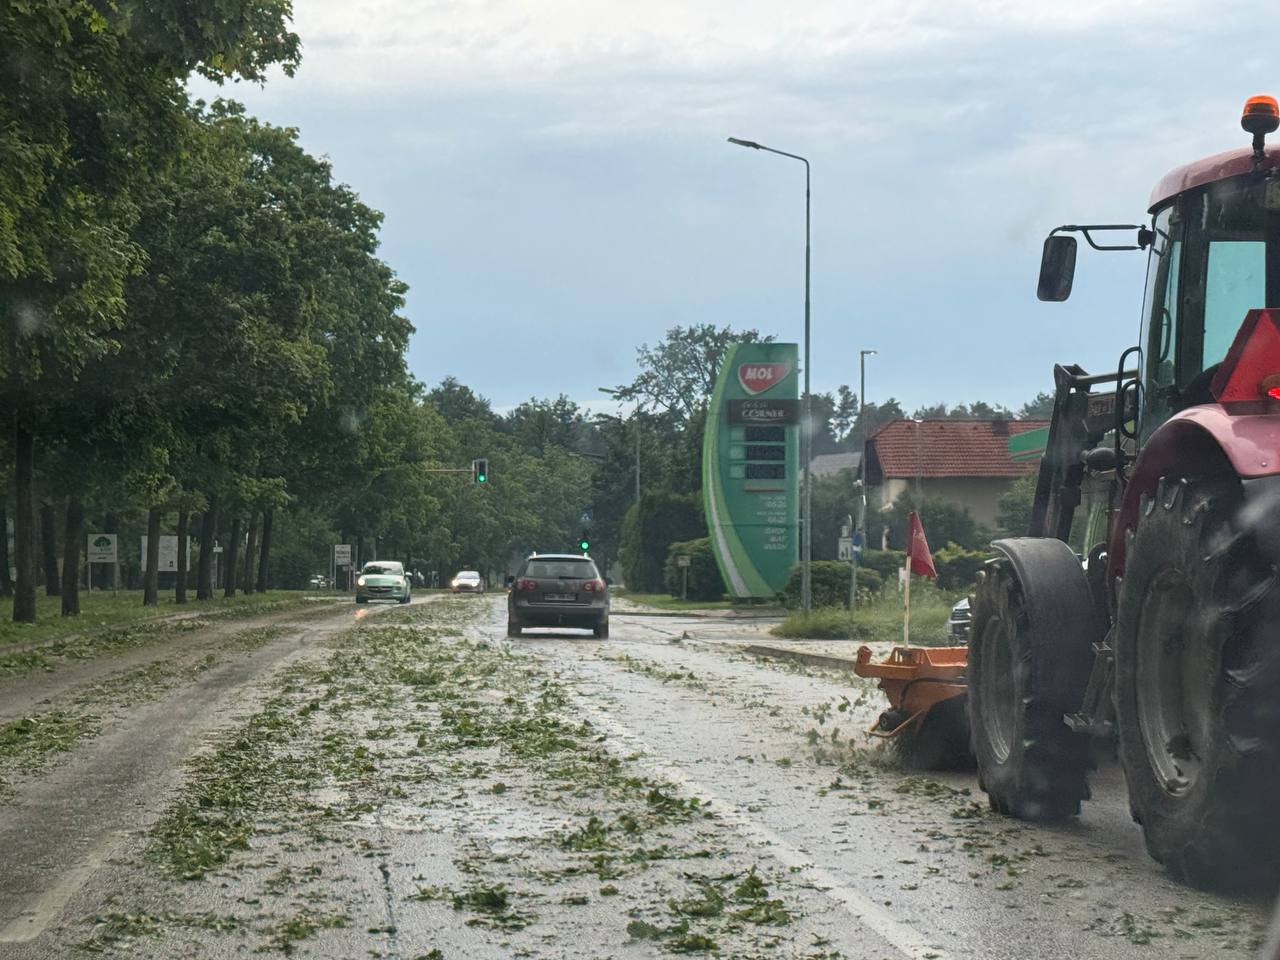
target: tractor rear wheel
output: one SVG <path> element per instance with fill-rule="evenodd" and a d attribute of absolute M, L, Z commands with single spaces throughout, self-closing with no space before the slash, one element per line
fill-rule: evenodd
<path fill-rule="evenodd" d="M 1063 715 L 1080 710 L 1093 660 L 1092 644 L 1102 637 L 1101 621 L 1079 561 L 1067 545 L 1055 539 L 1022 538 L 1000 541 L 994 545 L 1003 556 L 989 564 L 979 578 L 967 666 L 969 722 L 980 783 L 995 810 L 1025 819 L 1054 820 L 1077 814 L 1088 793 L 1089 743 L 1087 736 L 1070 730 Z"/>
<path fill-rule="evenodd" d="M 1120 758 L 1126 775 L 1134 818 L 1142 825 L 1148 851 L 1180 880 L 1199 886 L 1247 886 L 1273 878 L 1279 852 L 1273 813 L 1280 776 L 1280 648 L 1275 634 L 1280 618 L 1280 591 L 1274 557 L 1280 531 L 1274 515 L 1242 510 L 1242 488 L 1235 479 L 1188 481 L 1163 478 L 1152 496 L 1144 499 L 1136 528 L 1128 545 L 1117 611 L 1115 638 L 1116 698 Z"/>

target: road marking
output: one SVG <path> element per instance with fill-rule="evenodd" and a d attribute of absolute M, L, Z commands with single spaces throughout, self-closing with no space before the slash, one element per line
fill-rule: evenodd
<path fill-rule="evenodd" d="M 25 943 L 34 940 L 41 935 L 52 920 L 61 915 L 67 903 L 95 871 L 103 865 L 125 834 L 121 832 L 113 832 L 106 835 L 90 852 L 84 861 L 63 875 L 57 884 L 45 891 L 32 909 L 25 911 L 0 931 L 0 943 Z"/>
<path fill-rule="evenodd" d="M 579 709 L 590 716 L 591 722 L 612 736 L 643 751 L 645 755 L 634 761 L 702 799 L 709 800 L 717 813 L 742 835 L 767 848 L 770 854 L 784 865 L 811 880 L 813 886 L 844 907 L 853 917 L 911 960 L 947 960 L 948 955 L 911 926 L 898 918 L 880 904 L 842 881 L 829 871 L 814 864 L 812 859 L 771 830 L 753 819 L 736 804 L 720 797 L 704 785 L 687 776 L 678 766 L 656 757 L 649 744 L 595 705 L 575 696 Z"/>

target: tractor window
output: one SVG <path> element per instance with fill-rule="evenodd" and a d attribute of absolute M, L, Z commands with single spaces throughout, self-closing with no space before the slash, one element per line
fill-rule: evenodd
<path fill-rule="evenodd" d="M 1265 304 L 1266 285 L 1265 280 L 1266 255 L 1265 244 L 1262 240 L 1210 240 L 1207 265 L 1202 366 L 1206 367 L 1219 362 L 1224 358 L 1247 312 Z"/>

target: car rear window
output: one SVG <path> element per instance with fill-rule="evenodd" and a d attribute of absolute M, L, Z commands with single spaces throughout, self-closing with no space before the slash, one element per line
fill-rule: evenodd
<path fill-rule="evenodd" d="M 594 562 L 588 559 L 579 560 L 571 559 L 534 559 L 529 561 L 525 573 L 528 577 L 540 579 L 572 578 L 583 579 L 596 579 L 598 575 Z"/>

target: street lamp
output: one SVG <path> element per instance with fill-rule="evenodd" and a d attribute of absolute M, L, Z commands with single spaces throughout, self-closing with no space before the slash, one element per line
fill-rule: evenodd
<path fill-rule="evenodd" d="M 808 614 L 811 610 L 811 572 L 810 568 L 812 549 L 811 479 L 812 441 L 810 374 L 810 274 L 811 255 L 810 234 L 810 162 L 804 157 L 765 146 L 753 141 L 730 137 L 728 142 L 744 147 L 768 152 L 802 162 L 805 167 L 806 182 L 805 197 L 805 292 L 804 315 L 804 392 L 802 412 L 802 457 L 803 461 L 802 522 L 802 557 L 801 600 L 802 610 Z"/>

